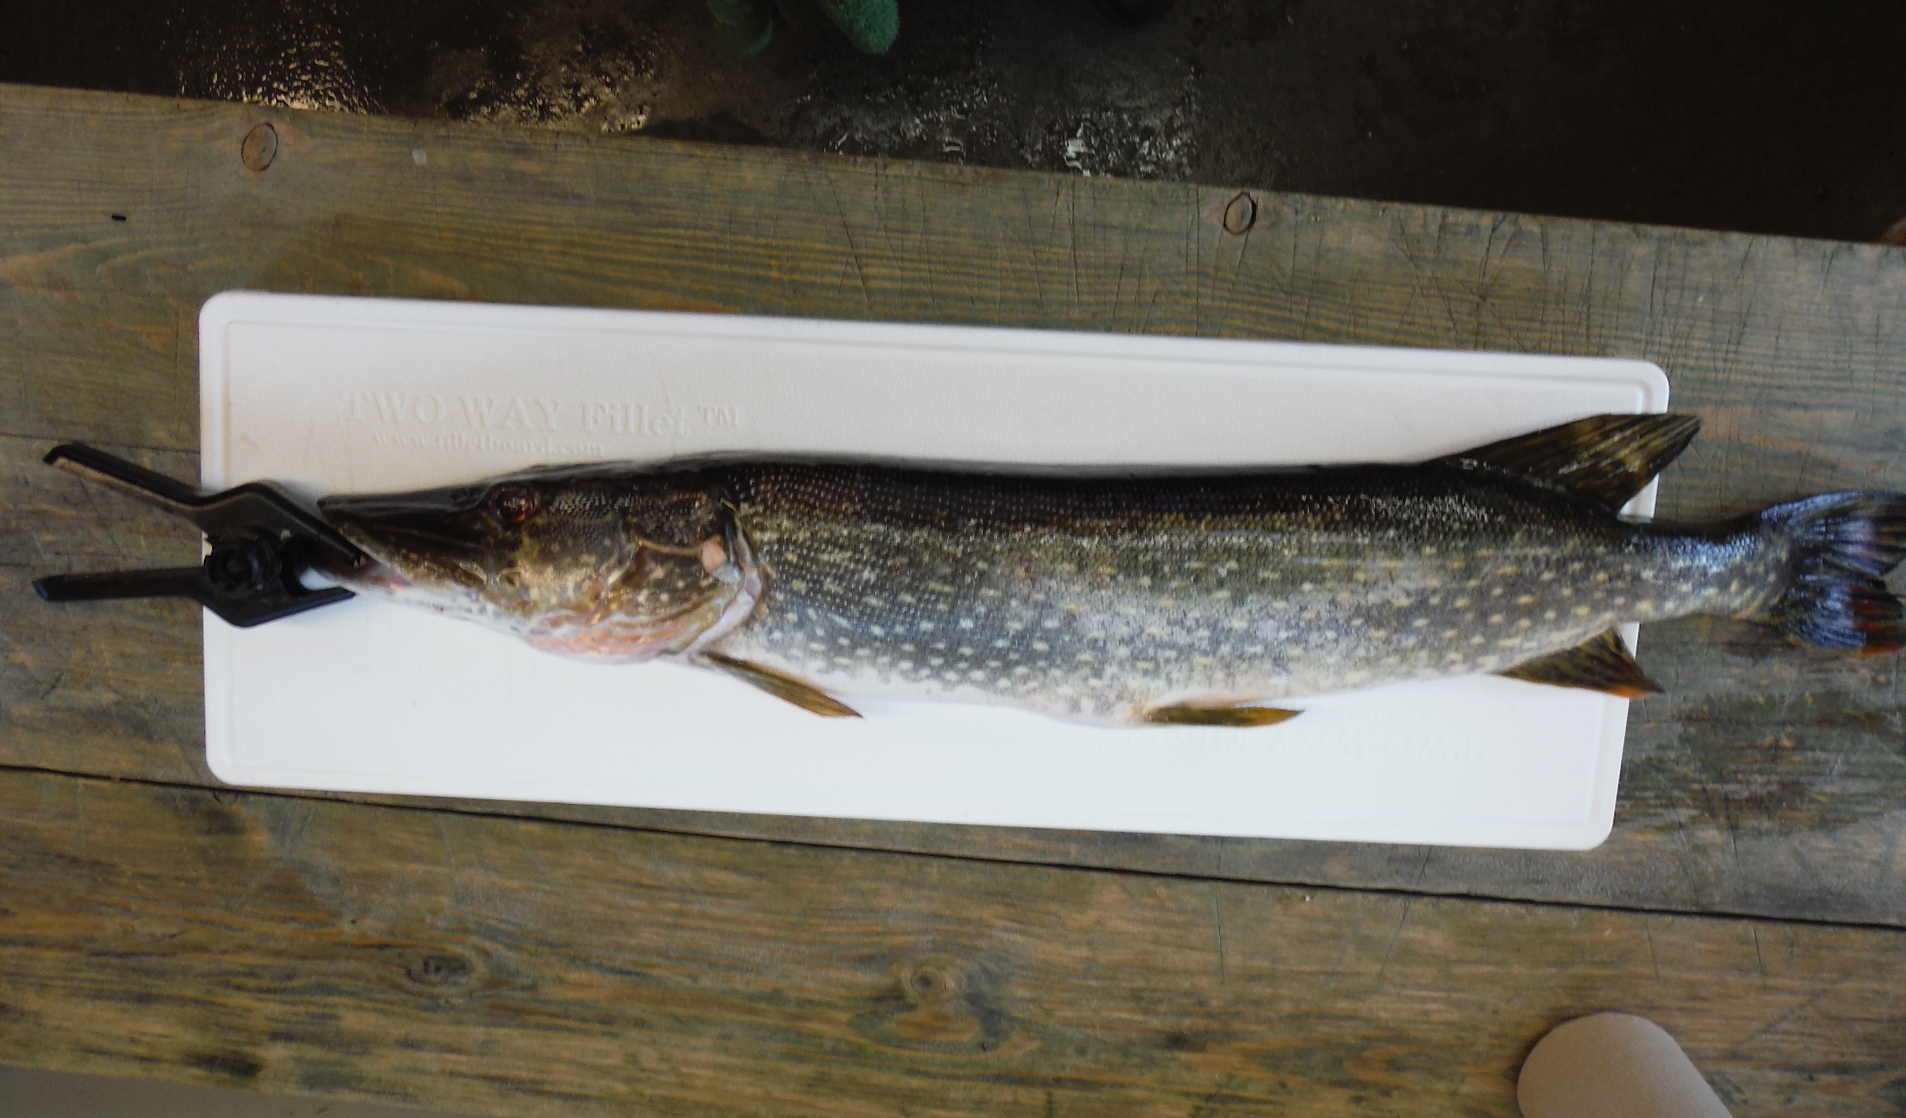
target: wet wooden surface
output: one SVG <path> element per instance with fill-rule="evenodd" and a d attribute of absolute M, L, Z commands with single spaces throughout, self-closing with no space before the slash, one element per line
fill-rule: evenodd
<path fill-rule="evenodd" d="M 1614 1005 L 1649 1016 L 1673 1032 L 1739 1114 L 1893 1114 L 1906 1095 L 1899 1054 L 1906 1046 L 1906 937 L 1897 932 L 1249 884 L 850 851 L 29 773 L 0 773 L 0 870 L 6 881 L 0 1051 L 14 1062 L 413 1102 L 502 1115 L 568 1114 L 613 1107 L 644 1114 L 1318 1115 L 1514 1115 L 1513 1076 L 1532 1040 L 1563 1019 Z"/>
<path fill-rule="evenodd" d="M 49 608 L 27 589 L 34 573 L 189 561 L 195 551 L 173 523 L 37 464 L 53 442 L 80 438 L 189 477 L 197 444 L 195 316 L 202 299 L 228 287 L 1638 356 L 1659 362 L 1708 431 L 1663 483 L 1662 514 L 1709 517 L 1839 485 L 1906 487 L 1906 250 L 1259 193 L 1251 230 L 1225 233 L 1221 214 L 1238 189 L 1083 179 L 0 87 L 0 759 L 7 865 L 0 907 L 0 1061 L 412 1100 L 498 1113 L 570 1112 L 588 1095 L 658 1111 L 974 1110 L 1509 1114 L 1515 1063 L 1548 1022 L 1601 1004 L 1655 1014 L 1736 1090 L 1735 1113 L 1906 1113 L 1901 948 L 1906 912 L 1906 742 L 1898 657 L 1850 660 L 1795 651 L 1746 626 L 1687 621 L 1645 628 L 1641 662 L 1671 693 L 1634 706 L 1615 835 L 1596 852 L 1564 854 L 1203 839 L 476 803 L 219 793 L 203 764 L 196 610 L 167 602 Z M 439 937 L 468 965 L 455 994 L 423 990 L 395 958 Z M 944 958 L 955 1008 L 908 1000 L 908 959 Z M 262 173 L 241 163 L 241 139 L 265 120 L 279 130 L 278 158 Z M 358 952 L 349 921 L 369 912 L 382 927 Z M 296 819 L 323 820 L 322 839 L 285 839 Z"/>

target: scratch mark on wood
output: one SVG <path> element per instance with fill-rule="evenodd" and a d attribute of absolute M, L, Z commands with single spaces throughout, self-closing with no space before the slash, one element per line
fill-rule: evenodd
<path fill-rule="evenodd" d="M 1225 940 L 1225 921 L 1222 902 L 1222 885 L 1213 882 L 1211 889 L 1211 900 L 1215 942 L 1215 949 L 1221 981 L 1228 977 L 1228 965 Z"/>
<path fill-rule="evenodd" d="M 873 308 L 870 289 L 859 247 L 841 197 L 839 189 L 832 175 L 822 166 L 822 176 L 828 187 L 844 237 L 847 242 L 852 267 L 862 295 L 863 310 L 871 316 Z"/>
<path fill-rule="evenodd" d="M 1406 899 L 1398 916 L 1387 943 L 1383 959 L 1380 965 L 1377 977 L 1379 984 L 1383 980 L 1402 930 L 1414 903 L 1413 899 Z"/>

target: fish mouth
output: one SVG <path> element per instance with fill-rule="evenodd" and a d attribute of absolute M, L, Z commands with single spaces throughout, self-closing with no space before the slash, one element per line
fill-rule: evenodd
<path fill-rule="evenodd" d="M 466 543 L 472 513 L 480 507 L 484 490 L 475 486 L 460 487 L 401 494 L 333 495 L 318 499 L 318 509 L 323 518 L 341 529 L 396 531 L 438 539 L 446 543 Z"/>
<path fill-rule="evenodd" d="M 446 582 L 469 588 L 481 585 L 487 576 L 485 559 L 493 545 L 476 511 L 481 491 L 467 487 L 414 494 L 323 497 L 318 503 L 319 512 L 329 525 L 364 553 L 364 558 L 346 567 L 328 569 L 323 572 L 350 585 L 390 592 L 442 586 Z"/>
<path fill-rule="evenodd" d="M 417 588 L 417 584 L 388 562 L 367 554 L 349 567 L 334 567 L 323 572 L 347 586 L 365 590 L 394 594 Z M 353 540 L 362 551 L 363 543 Z"/>

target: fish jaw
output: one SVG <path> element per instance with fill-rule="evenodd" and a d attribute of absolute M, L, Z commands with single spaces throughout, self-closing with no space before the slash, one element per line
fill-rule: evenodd
<path fill-rule="evenodd" d="M 664 620 L 633 623 L 575 615 L 548 616 L 517 634 L 538 650 L 565 656 L 611 663 L 634 663 L 687 652 L 701 637 L 717 625 L 734 597 L 712 599 Z"/>
<path fill-rule="evenodd" d="M 328 497 L 319 502 L 320 512 L 329 524 L 363 553 L 363 558 L 348 566 L 333 566 L 323 571 L 355 592 L 374 598 L 451 614 L 477 614 L 487 612 L 482 590 L 493 574 L 485 560 L 498 549 L 499 541 L 474 517 L 475 491 L 435 490 L 416 494 Z"/>

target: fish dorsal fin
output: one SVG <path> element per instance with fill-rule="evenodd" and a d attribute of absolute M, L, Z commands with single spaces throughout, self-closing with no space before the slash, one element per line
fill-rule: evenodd
<path fill-rule="evenodd" d="M 1143 720 L 1151 724 L 1217 726 L 1244 728 L 1273 725 L 1297 716 L 1301 711 L 1280 708 L 1246 705 L 1224 706 L 1205 706 L 1186 704 L 1176 704 L 1151 708 L 1144 713 Z"/>
<path fill-rule="evenodd" d="M 1444 461 L 1460 466 L 1487 465 L 1560 486 L 1618 510 L 1687 447 L 1700 429 L 1700 420 L 1692 415 L 1605 415 L 1595 416 L 1449 455 Z"/>
<path fill-rule="evenodd" d="M 1505 677 L 1543 684 L 1592 690 L 1631 699 L 1662 692 L 1661 688 L 1642 671 L 1614 630 L 1608 630 L 1572 648 L 1531 660 L 1496 673 Z"/>
<path fill-rule="evenodd" d="M 827 717 L 860 717 L 860 713 L 810 684 L 749 662 L 713 653 L 701 653 L 697 658 L 712 667 L 812 713 Z"/>

